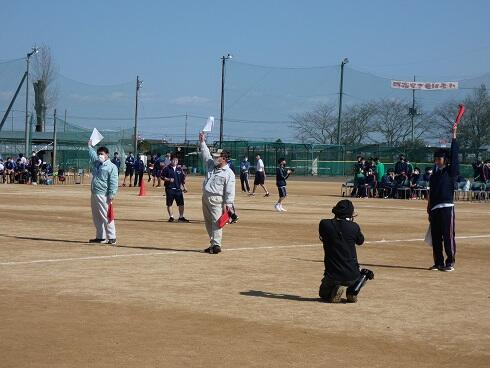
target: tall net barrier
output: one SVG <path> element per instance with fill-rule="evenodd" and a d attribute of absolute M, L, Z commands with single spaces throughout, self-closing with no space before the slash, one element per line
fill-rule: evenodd
<path fill-rule="evenodd" d="M 325 141 L 321 142 L 314 137 L 301 135 L 299 129 L 293 123 L 299 116 L 314 111 L 322 104 L 329 108 L 323 111 L 325 121 L 330 122 L 336 130 L 339 103 L 341 70 L 341 65 L 323 67 L 297 68 L 262 66 L 238 62 L 233 59 L 227 61 L 225 77 L 225 137 L 229 140 L 237 139 L 262 140 L 302 141 L 309 143 L 337 143 L 336 134 L 330 134 Z M 428 85 L 412 94 L 412 90 L 392 87 L 392 80 L 412 81 L 414 76 L 396 76 L 392 78 L 382 77 L 360 69 L 348 63 L 343 66 L 343 112 L 341 142 L 351 137 L 348 132 L 353 125 L 349 115 L 350 108 L 364 104 L 395 101 L 403 106 L 401 123 L 408 129 L 411 123 L 409 108 L 414 107 L 415 137 L 422 137 L 430 142 L 438 139 L 432 131 L 434 109 L 448 102 L 453 102 L 455 106 L 483 85 L 490 86 L 490 74 L 473 77 L 445 76 L 416 76 L 416 82 L 457 82 L 453 85 L 443 84 L 446 89 L 442 89 L 442 83 Z M 356 143 L 386 143 L 386 137 L 373 125 L 364 132 L 364 137 L 355 137 Z"/>
<path fill-rule="evenodd" d="M 438 148 L 414 148 L 410 149 L 399 147 L 391 147 L 379 144 L 369 145 L 329 145 L 297 144 L 276 142 L 244 141 L 224 141 L 222 147 L 229 152 L 236 168 L 244 157 L 247 157 L 253 166 L 256 156 L 260 155 L 268 173 L 274 173 L 279 159 L 284 158 L 287 162 L 287 166 L 295 170 L 295 175 L 304 176 L 351 176 L 358 155 L 367 158 L 379 158 L 385 165 L 386 170 L 395 166 L 400 154 L 404 154 L 413 166 L 423 170 L 427 167 L 433 167 L 433 153 Z M 460 152 L 461 166 L 461 175 L 470 178 L 474 173 L 466 151 Z M 484 153 L 484 158 L 490 159 L 490 151 Z"/>

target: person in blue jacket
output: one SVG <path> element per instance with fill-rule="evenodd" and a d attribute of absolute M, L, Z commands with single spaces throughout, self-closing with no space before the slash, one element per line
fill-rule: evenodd
<path fill-rule="evenodd" d="M 92 170 L 91 193 L 91 202 L 92 216 L 96 231 L 96 237 L 88 242 L 93 243 L 116 245 L 116 229 L 114 220 L 110 221 L 108 211 L 110 206 L 116 195 L 118 188 L 118 172 L 117 167 L 113 164 L 109 158 L 109 152 L 107 148 L 102 146 L 95 150 L 92 146 L 92 141 L 89 139 L 88 144 L 90 162 Z"/>
<path fill-rule="evenodd" d="M 247 158 L 246 155 L 240 163 L 240 179 L 242 192 L 250 193 L 250 187 L 248 178 L 249 174 L 250 166 L 250 162 L 248 161 L 248 157 Z"/>

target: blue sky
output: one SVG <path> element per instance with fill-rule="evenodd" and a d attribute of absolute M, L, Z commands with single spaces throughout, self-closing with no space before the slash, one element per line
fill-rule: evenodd
<path fill-rule="evenodd" d="M 231 61 L 273 66 L 321 66 L 338 64 L 344 56 L 350 59 L 349 67 L 387 77 L 410 78 L 415 74 L 420 79 L 461 78 L 481 75 L 490 71 L 490 21 L 490 1 L 419 1 L 255 1 L 83 1 L 51 1 L 43 2 L 27 0 L 19 2 L 2 0 L 1 9 L 0 60 L 22 57 L 35 44 L 50 45 L 60 74 L 88 84 L 105 85 L 132 81 L 138 73 L 144 81 L 142 93 L 143 115 L 156 116 L 189 112 L 198 115 L 219 115 L 219 100 L 220 56 L 229 52 L 235 56 Z M 253 136 L 270 137 L 274 136 L 291 137 L 291 132 L 278 134 L 278 125 L 258 126 L 233 125 L 224 132 L 230 136 Z M 161 135 L 172 135 L 172 128 L 157 121 L 142 122 L 142 130 L 158 136 L 160 128 L 167 131 Z M 229 113 L 234 118 L 248 118 L 245 105 Z M 194 134 L 202 122 L 196 117 L 189 130 Z M 276 120 L 268 114 L 266 120 Z M 123 110 L 124 116 L 131 114 Z M 95 108 L 94 115 L 100 114 Z"/>

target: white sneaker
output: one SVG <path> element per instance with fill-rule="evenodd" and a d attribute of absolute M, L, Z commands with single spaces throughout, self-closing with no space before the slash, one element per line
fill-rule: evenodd
<path fill-rule="evenodd" d="M 281 211 L 286 212 L 288 211 L 283 207 L 282 206 L 281 204 L 280 209 Z"/>
<path fill-rule="evenodd" d="M 277 202 L 274 207 L 277 212 L 281 212 L 282 211 L 281 207 Z"/>

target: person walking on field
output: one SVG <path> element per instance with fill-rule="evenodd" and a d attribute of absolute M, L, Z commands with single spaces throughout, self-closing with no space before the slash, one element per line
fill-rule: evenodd
<path fill-rule="evenodd" d="M 178 164 L 178 157 L 172 156 L 170 165 L 164 168 L 161 175 L 163 179 L 165 188 L 167 209 L 169 216 L 168 222 L 174 222 L 172 207 L 174 199 L 179 209 L 179 215 L 178 222 L 186 223 L 190 222 L 184 216 L 184 198 L 183 193 L 187 193 L 187 190 L 185 186 L 185 174 L 181 167 Z"/>
<path fill-rule="evenodd" d="M 279 197 L 278 201 L 275 205 L 275 210 L 279 212 L 286 212 L 287 210 L 283 208 L 282 204 L 285 199 L 287 195 L 286 188 L 287 183 L 286 182 L 292 172 L 291 170 L 285 168 L 286 161 L 283 157 L 278 160 L 278 166 L 276 170 L 276 184 L 279 193 Z"/>
<path fill-rule="evenodd" d="M 235 197 L 235 175 L 229 167 L 227 163 L 229 155 L 226 151 L 211 155 L 205 141 L 205 136 L 202 131 L 199 136 L 201 156 L 206 166 L 206 175 L 203 182 L 202 207 L 206 229 L 210 239 L 210 246 L 203 251 L 210 254 L 217 254 L 221 252 L 222 229 L 218 225 L 218 221 L 224 212 L 228 212 L 232 211 Z"/>
<path fill-rule="evenodd" d="M 242 192 L 250 193 L 250 189 L 248 177 L 249 176 L 250 162 L 248 161 L 248 157 L 245 156 L 241 162 L 240 163 L 240 179 Z"/>
<path fill-rule="evenodd" d="M 89 240 L 89 243 L 94 243 L 116 245 L 116 231 L 114 218 L 110 218 L 109 208 L 116 195 L 118 188 L 118 169 L 111 161 L 109 157 L 109 152 L 107 148 L 102 146 L 95 150 L 92 146 L 92 141 L 88 140 L 88 145 L 90 161 L 92 169 L 91 196 L 91 202 L 92 216 L 96 231 L 96 238 Z"/>
<path fill-rule="evenodd" d="M 459 173 L 459 147 L 456 139 L 457 131 L 457 124 L 453 128 L 453 135 L 451 144 L 450 153 L 444 149 L 440 149 L 434 153 L 434 158 L 435 168 L 429 180 L 429 194 L 427 211 L 429 215 L 430 228 L 431 232 L 434 264 L 429 270 L 436 270 L 448 272 L 454 271 L 456 247 L 455 236 L 455 216 L 453 199 L 455 183 Z M 446 260 L 444 261 L 443 248 L 446 254 Z"/>
<path fill-rule="evenodd" d="M 129 175 L 129 187 L 131 187 L 133 178 L 134 172 L 135 159 L 132 152 L 129 152 L 129 154 L 125 161 L 125 175 L 124 177 L 122 186 L 125 187 L 126 185 L 126 179 Z"/>
<path fill-rule="evenodd" d="M 268 197 L 270 194 L 265 185 L 266 174 L 265 173 L 265 167 L 260 155 L 256 155 L 256 171 L 255 175 L 253 191 L 250 195 L 253 196 L 255 195 L 256 188 L 259 184 L 264 190 L 265 192 L 265 197 Z"/>

